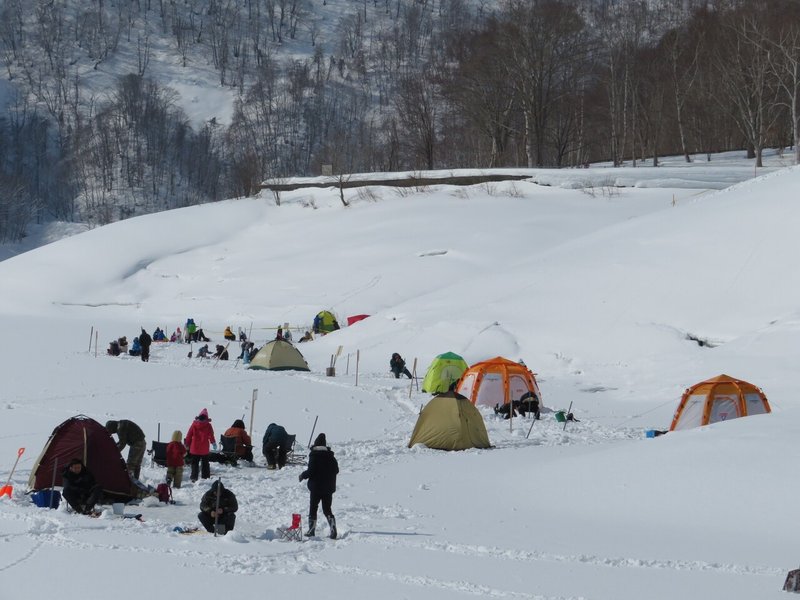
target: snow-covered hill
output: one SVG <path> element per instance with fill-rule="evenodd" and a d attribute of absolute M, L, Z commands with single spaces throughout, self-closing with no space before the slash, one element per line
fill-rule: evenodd
<path fill-rule="evenodd" d="M 19 447 L 27 448 L 14 477 L 14 498 L 0 498 L 2 599 L 23 587 L 28 594 L 83 598 L 87 591 L 70 583 L 76 576 L 125 599 L 156 591 L 173 596 L 240 593 L 365 598 L 579 598 L 616 600 L 779 597 L 785 572 L 797 562 L 792 528 L 794 451 L 799 428 L 794 375 L 800 325 L 800 282 L 794 273 L 799 169 L 776 169 L 746 181 L 753 168 L 734 156 L 729 162 L 676 169 L 537 171 L 531 181 L 404 191 L 386 188 L 349 191 L 350 208 L 343 208 L 336 189 L 283 193 L 279 207 L 270 195 L 148 215 L 82 233 L 0 262 L 0 327 L 3 332 L 0 442 L 0 477 L 9 472 Z M 184 485 L 172 506 L 143 502 L 144 523 L 105 516 L 98 520 L 35 508 L 23 494 L 28 473 L 52 428 L 79 412 L 99 420 L 128 417 L 141 425 L 149 439 L 167 438 L 206 406 L 219 434 L 236 418 L 249 420 L 253 388 L 257 390 L 254 436 L 259 439 L 270 422 L 282 423 L 306 445 L 316 416 L 343 469 L 334 503 L 341 540 L 276 541 L 275 529 L 307 509 L 308 490 L 296 480 L 300 469 L 212 468 L 240 499 L 236 531 L 223 538 L 176 535 L 173 526 L 194 523 L 198 503 L 209 482 Z M 471 363 L 496 355 L 523 360 L 537 373 L 547 408 L 572 407 L 579 421 L 564 429 L 549 413 L 528 432 L 531 421 L 502 421 L 483 411 L 493 450 L 446 453 L 406 445 L 425 394 L 388 374 L 389 355 L 397 350 L 422 375 L 434 355 L 453 350 Z M 343 324 L 349 315 L 369 313 L 368 319 L 301 346 L 312 373 L 245 371 L 238 364 L 189 359 L 186 344 L 155 344 L 151 363 L 103 355 L 109 339 L 160 326 L 169 333 L 191 316 L 218 342 L 226 325 L 248 329 L 260 344 L 286 321 L 301 334 L 320 309 L 333 309 Z M 646 440 L 645 429 L 666 428 L 685 387 L 724 372 L 763 387 L 774 413 Z M 146 462 L 142 478 L 156 485 L 165 471 Z M 334 378 L 324 371 L 341 345 Z M 99 353 L 89 343 L 98 331 Z"/>

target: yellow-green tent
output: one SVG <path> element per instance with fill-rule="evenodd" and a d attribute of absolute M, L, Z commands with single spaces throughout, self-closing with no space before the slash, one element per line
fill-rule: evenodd
<path fill-rule="evenodd" d="M 281 340 L 272 340 L 263 346 L 254 357 L 248 366 L 249 369 L 265 370 L 287 370 L 310 371 L 308 365 L 300 352 L 291 343 Z"/>
<path fill-rule="evenodd" d="M 340 327 L 335 315 L 330 311 L 325 310 L 321 311 L 315 316 L 313 324 L 313 330 L 316 335 L 320 333 L 324 334 L 332 332 L 339 329 Z"/>
<path fill-rule="evenodd" d="M 453 391 L 449 391 L 433 397 L 421 411 L 409 442 L 408 448 L 419 443 L 433 449 L 452 450 L 462 450 L 470 448 L 487 448 L 491 446 L 482 416 L 476 407 L 465 397 Z"/>
<path fill-rule="evenodd" d="M 448 391 L 451 385 L 459 380 L 462 374 L 468 369 L 468 365 L 462 357 L 452 352 L 449 352 L 439 355 L 433 360 L 428 369 L 422 384 L 422 392 L 435 393 Z"/>

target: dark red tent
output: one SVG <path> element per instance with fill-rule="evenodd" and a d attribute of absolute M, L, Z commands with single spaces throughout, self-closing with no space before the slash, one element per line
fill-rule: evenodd
<path fill-rule="evenodd" d="M 147 494 L 147 488 L 129 476 L 125 462 L 114 440 L 102 424 L 84 415 L 78 415 L 67 420 L 54 429 L 41 454 L 34 464 L 29 481 L 29 490 L 50 489 L 53 485 L 62 486 L 61 472 L 73 458 L 81 459 L 103 489 L 106 500 L 125 502 Z"/>

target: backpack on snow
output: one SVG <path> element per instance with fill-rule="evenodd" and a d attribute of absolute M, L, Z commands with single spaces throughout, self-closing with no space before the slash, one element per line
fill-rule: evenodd
<path fill-rule="evenodd" d="M 160 483 L 156 488 L 156 493 L 160 502 L 168 503 L 172 503 L 172 495 L 170 486 L 166 483 Z"/>

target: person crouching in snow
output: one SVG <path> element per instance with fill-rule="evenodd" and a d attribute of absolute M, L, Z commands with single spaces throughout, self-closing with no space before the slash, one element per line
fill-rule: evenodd
<path fill-rule="evenodd" d="M 322 510 L 328 522 L 330 529 L 330 539 L 337 539 L 337 532 L 335 518 L 332 512 L 332 498 L 336 488 L 336 478 L 339 471 L 338 463 L 332 451 L 327 445 L 325 433 L 319 433 L 309 454 L 308 469 L 299 475 L 299 481 L 308 480 L 307 486 L 310 492 L 309 523 L 309 528 L 305 535 L 314 537 L 317 520 L 317 511 L 319 503 L 322 502 Z"/>
<path fill-rule="evenodd" d="M 404 360 L 399 353 L 393 353 L 390 360 L 390 368 L 396 378 L 399 378 L 401 374 L 405 374 L 410 380 L 412 377 L 411 373 L 408 370 L 405 365 L 406 364 Z"/>
<path fill-rule="evenodd" d="M 215 532 L 215 524 L 224 526 L 224 531 L 218 531 L 223 535 L 234 529 L 238 504 L 236 497 L 233 492 L 225 488 L 220 480 L 212 482 L 211 488 L 201 497 L 200 510 L 198 518 L 207 531 L 211 533 Z"/>

